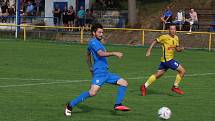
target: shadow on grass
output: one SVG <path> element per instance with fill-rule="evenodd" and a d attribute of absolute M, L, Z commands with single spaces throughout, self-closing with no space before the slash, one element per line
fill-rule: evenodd
<path fill-rule="evenodd" d="M 94 110 L 99 110 L 96 108 L 94 108 L 87 105 L 81 104 L 80 104 L 76 106 L 78 107 L 76 108 L 80 109 L 80 111 L 76 111 L 74 108 L 73 114 L 82 113 L 86 113 L 90 112 Z"/>
<path fill-rule="evenodd" d="M 125 112 L 119 111 L 115 111 L 112 107 L 111 111 L 110 109 L 101 108 L 97 107 L 92 107 L 88 105 L 83 104 L 79 104 L 78 106 L 77 104 L 77 108 L 81 110 L 79 111 L 74 110 L 73 113 L 73 114 L 88 113 L 94 111 L 101 112 L 105 112 L 105 113 L 117 116 L 127 116 L 127 113 Z"/>
<path fill-rule="evenodd" d="M 128 116 L 128 113 L 132 111 L 120 111 L 110 110 L 110 114 L 116 116 Z"/>
<path fill-rule="evenodd" d="M 181 96 L 177 94 L 176 94 L 172 92 L 167 91 L 169 92 L 164 92 L 160 90 L 158 90 L 148 89 L 147 91 L 147 95 L 164 95 L 174 97 Z M 134 90 L 130 90 L 129 92 L 134 94 L 135 95 L 141 96 L 141 92 L 139 88 L 138 90 L 136 89 Z"/>
<path fill-rule="evenodd" d="M 171 92 L 165 92 L 157 90 L 154 90 L 150 89 L 149 91 L 148 89 L 147 95 L 153 95 L 151 94 L 160 95 L 164 95 L 173 97 L 177 96 L 173 93 Z"/>

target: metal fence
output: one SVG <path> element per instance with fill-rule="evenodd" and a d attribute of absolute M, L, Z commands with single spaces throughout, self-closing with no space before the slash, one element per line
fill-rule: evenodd
<path fill-rule="evenodd" d="M 77 27 L 73 27 L 51 26 L 36 26 L 24 24 L 22 24 L 21 26 L 20 24 L 21 30 L 20 34 L 19 32 L 19 37 L 23 39 L 24 41 L 32 39 L 39 39 L 43 40 L 44 39 L 62 41 L 74 41 L 81 44 L 85 43 L 91 38 L 91 34 L 89 30 L 89 29 L 83 27 L 83 28 Z M 164 30 L 141 29 L 122 28 L 105 28 L 105 34 L 104 39 L 109 41 L 110 44 L 119 44 L 123 45 L 140 46 L 145 46 L 149 45 L 152 41 L 152 40 L 156 38 L 162 34 L 167 34 L 168 31 Z M 198 49 L 206 49 L 209 51 L 215 51 L 215 33 L 211 32 L 194 32 L 190 33 L 186 31 L 178 31 L 177 34 L 179 36 L 180 40 L 180 44 L 187 48 Z M 0 24 L 0 28 L 1 27 L 5 26 L 10 28 L 14 28 L 18 25 L 12 24 L 3 24 L 5 25 Z M 14 29 L 11 29 L 13 30 L 9 32 L 14 32 Z M 14 34 L 10 34 L 11 37 Z"/>

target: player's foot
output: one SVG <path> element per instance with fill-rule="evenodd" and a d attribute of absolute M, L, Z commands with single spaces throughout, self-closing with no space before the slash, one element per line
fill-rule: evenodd
<path fill-rule="evenodd" d="M 141 94 L 142 96 L 146 96 L 146 88 L 144 84 L 141 86 Z"/>
<path fill-rule="evenodd" d="M 72 114 L 72 107 L 68 106 L 70 105 L 68 103 L 65 107 L 64 114 L 66 116 L 71 116 Z"/>
<path fill-rule="evenodd" d="M 130 111 L 130 108 L 127 107 L 122 105 L 123 104 L 115 104 L 114 109 L 120 111 Z"/>
<path fill-rule="evenodd" d="M 183 95 L 184 93 L 184 91 L 183 91 L 177 87 L 173 86 L 171 89 L 172 91 L 178 94 Z"/>

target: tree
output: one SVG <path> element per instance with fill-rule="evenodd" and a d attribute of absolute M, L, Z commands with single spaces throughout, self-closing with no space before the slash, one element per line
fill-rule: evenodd
<path fill-rule="evenodd" d="M 136 0 L 128 0 L 128 17 L 129 25 L 133 26 L 137 23 L 137 19 L 136 6 Z"/>

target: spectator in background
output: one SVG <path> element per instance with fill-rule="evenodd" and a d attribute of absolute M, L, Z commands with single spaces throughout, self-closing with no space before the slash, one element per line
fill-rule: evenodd
<path fill-rule="evenodd" d="M 187 19 L 187 22 L 189 22 L 190 23 L 190 29 L 189 32 L 192 32 L 193 29 L 195 30 L 197 25 L 198 26 L 198 16 L 197 16 L 197 12 L 195 12 L 195 10 L 193 9 L 190 10 L 189 15 L 190 18 Z M 194 28 L 193 27 L 194 26 Z M 195 26 L 194 25 L 195 25 Z"/>
<path fill-rule="evenodd" d="M 56 26 L 60 26 L 61 18 L 61 11 L 58 5 L 57 4 L 54 8 L 53 12 L 54 20 L 54 25 Z"/>
<path fill-rule="evenodd" d="M 179 25 L 179 30 L 182 30 L 182 25 L 184 24 L 185 20 L 185 12 L 183 10 L 179 10 L 177 13 L 176 20 L 173 22 L 178 25 Z"/>
<path fill-rule="evenodd" d="M 70 5 L 68 12 L 68 26 L 70 27 L 74 27 L 75 16 L 75 12 L 72 5 L 71 7 Z M 73 29 L 69 29 L 72 31 L 73 31 Z"/>
<path fill-rule="evenodd" d="M 34 8 L 34 7 L 31 2 L 32 1 L 28 1 L 28 3 L 26 11 L 27 16 L 33 16 Z"/>
<path fill-rule="evenodd" d="M 83 6 L 81 6 L 79 11 L 78 12 L 77 16 L 78 18 L 78 23 L 79 27 L 81 27 L 85 26 L 85 16 L 86 14 Z"/>
<path fill-rule="evenodd" d="M 93 15 L 93 11 L 89 9 L 87 9 L 86 12 L 86 25 L 87 29 L 90 29 L 93 23 L 93 21 L 95 17 Z"/>
<path fill-rule="evenodd" d="M 67 6 L 65 6 L 62 12 L 63 17 L 63 21 L 64 27 L 68 27 L 68 11 Z M 68 29 L 63 29 L 66 30 Z"/>
<path fill-rule="evenodd" d="M 120 14 L 118 23 L 117 23 L 116 27 L 119 28 L 125 28 L 125 21 L 126 21 L 125 17 L 122 16 L 124 15 Z"/>
<path fill-rule="evenodd" d="M 41 0 L 35 0 L 35 8 L 36 16 L 40 16 L 40 7 L 41 3 L 40 5 Z"/>
<path fill-rule="evenodd" d="M 15 5 L 13 5 L 8 8 L 8 13 L 10 17 L 9 20 L 9 22 L 14 22 L 14 17 L 13 17 L 15 14 Z"/>
<path fill-rule="evenodd" d="M 8 7 L 6 2 L 3 2 L 1 7 L 2 15 L 1 13 L 2 19 L 2 23 L 6 23 L 7 22 L 7 18 L 9 14 L 8 13 Z"/>
<path fill-rule="evenodd" d="M 20 12 L 21 16 L 25 16 L 25 13 L 21 8 Z"/>
<path fill-rule="evenodd" d="M 169 6 L 167 6 L 166 10 L 164 12 L 162 18 L 161 16 L 161 20 L 163 24 L 163 30 L 166 29 L 167 25 L 170 25 L 168 24 L 172 23 L 172 19 L 173 15 L 172 11 L 171 11 Z"/>

